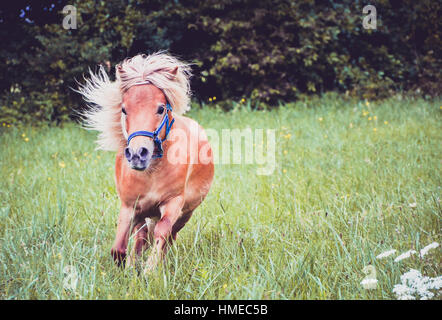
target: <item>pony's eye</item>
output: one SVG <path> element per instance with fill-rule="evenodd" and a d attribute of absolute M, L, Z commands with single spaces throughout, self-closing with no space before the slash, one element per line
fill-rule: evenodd
<path fill-rule="evenodd" d="M 164 108 L 165 107 L 162 106 L 158 107 L 157 112 L 157 114 L 162 114 L 164 112 Z"/>
<path fill-rule="evenodd" d="M 125 108 L 123 106 L 122 111 L 122 113 L 126 115 L 127 115 Z"/>

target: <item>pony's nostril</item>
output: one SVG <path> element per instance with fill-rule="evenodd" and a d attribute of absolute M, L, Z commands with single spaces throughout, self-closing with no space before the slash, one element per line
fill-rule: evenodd
<path fill-rule="evenodd" d="M 132 159 L 133 153 L 130 147 L 126 147 L 124 151 L 125 155 L 125 156 L 129 162 Z"/>
<path fill-rule="evenodd" d="M 146 160 L 146 159 L 148 155 L 148 149 L 144 147 L 142 147 L 138 150 L 138 154 L 141 160 Z"/>

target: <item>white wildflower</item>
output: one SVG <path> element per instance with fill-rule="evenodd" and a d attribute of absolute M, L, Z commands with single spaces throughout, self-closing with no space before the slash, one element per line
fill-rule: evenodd
<path fill-rule="evenodd" d="M 402 260 L 410 257 L 411 255 L 416 253 L 416 251 L 414 250 L 410 250 L 402 254 L 395 258 L 394 262 L 398 262 Z"/>
<path fill-rule="evenodd" d="M 437 289 L 435 290 L 442 288 L 442 276 L 438 276 L 440 277 L 433 278 L 430 289 Z"/>
<path fill-rule="evenodd" d="M 434 242 L 421 249 L 420 252 L 420 257 L 422 258 L 427 254 L 429 250 L 436 248 L 440 245 L 438 244 L 440 243 Z"/>
<path fill-rule="evenodd" d="M 393 291 L 398 297 L 398 299 L 406 297 L 413 297 L 413 299 L 415 298 L 411 295 L 413 292 L 413 290 L 407 286 L 403 284 L 396 284 L 393 289 Z M 406 300 L 411 300 L 409 299 L 403 299 Z"/>
<path fill-rule="evenodd" d="M 413 296 L 409 295 L 403 295 L 399 297 L 398 296 L 398 300 L 415 300 L 417 299 Z"/>
<path fill-rule="evenodd" d="M 401 284 L 396 284 L 393 289 L 393 291 L 396 295 L 399 300 L 415 300 L 416 296 L 420 296 L 420 300 L 427 300 L 433 298 L 435 294 L 428 290 L 439 290 L 442 286 L 442 276 L 432 278 L 425 276 L 424 278 L 419 270 L 412 269 L 401 276 Z"/>
<path fill-rule="evenodd" d="M 396 251 L 395 249 L 391 249 L 393 250 L 386 251 L 382 253 L 377 256 L 376 255 L 376 259 L 382 259 L 391 255 L 397 252 Z"/>
<path fill-rule="evenodd" d="M 421 276 L 421 272 L 415 269 L 409 269 L 411 270 L 407 272 L 402 275 L 401 278 L 402 283 L 406 283 L 408 281 L 413 281 L 417 278 Z"/>

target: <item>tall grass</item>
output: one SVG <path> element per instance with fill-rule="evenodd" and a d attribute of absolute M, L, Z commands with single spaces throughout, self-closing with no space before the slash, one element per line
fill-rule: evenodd
<path fill-rule="evenodd" d="M 416 255 L 400 262 L 393 262 L 394 257 L 376 261 L 375 256 L 388 249 L 396 249 L 399 253 L 412 249 L 418 250 L 431 242 L 441 240 L 441 101 L 410 100 L 393 98 L 381 103 L 351 102 L 329 96 L 320 99 L 286 105 L 270 112 L 237 108 L 226 114 L 214 108 L 193 109 L 189 115 L 207 128 L 273 128 L 277 130 L 277 168 L 271 176 L 257 176 L 255 165 L 217 165 L 213 186 L 208 196 L 179 235 L 174 247 L 169 251 L 166 262 L 150 276 L 138 275 L 132 270 L 122 270 L 116 267 L 110 256 L 110 250 L 115 233 L 119 204 L 113 178 L 114 154 L 94 151 L 95 134 L 84 130 L 73 124 L 63 127 L 0 127 L 0 298 L 8 299 L 395 299 L 392 289 L 404 272 L 413 267 L 429 277 L 440 275 L 441 247 L 420 260 Z M 379 282 L 376 290 L 366 290 L 359 284 L 365 276 L 362 269 L 370 263 L 376 268 Z M 71 289 L 66 286 L 67 266 L 78 275 L 78 283 Z"/>

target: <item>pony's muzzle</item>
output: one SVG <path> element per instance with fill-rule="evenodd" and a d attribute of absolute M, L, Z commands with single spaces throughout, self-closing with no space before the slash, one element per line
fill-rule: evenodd
<path fill-rule="evenodd" d="M 127 146 L 124 151 L 124 154 L 129 164 L 132 169 L 141 170 L 142 170 L 146 169 L 148 160 L 149 158 L 149 150 L 145 147 L 139 147 L 138 150 L 134 151 L 131 147 Z"/>

